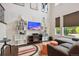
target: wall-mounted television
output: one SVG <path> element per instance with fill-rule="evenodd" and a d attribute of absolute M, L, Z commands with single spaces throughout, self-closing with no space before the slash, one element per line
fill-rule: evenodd
<path fill-rule="evenodd" d="M 28 21 L 28 30 L 40 30 L 41 28 L 41 23 L 39 22 Z"/>

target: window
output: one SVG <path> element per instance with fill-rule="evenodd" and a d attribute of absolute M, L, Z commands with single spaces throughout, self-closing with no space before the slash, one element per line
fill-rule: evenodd
<path fill-rule="evenodd" d="M 55 26 L 56 24 L 55 29 L 55 34 L 61 34 L 60 22 L 60 17 L 56 17 L 55 22 Z"/>
<path fill-rule="evenodd" d="M 56 34 L 61 34 L 61 28 L 60 27 L 56 27 L 55 30 Z"/>
<path fill-rule="evenodd" d="M 79 39 L 79 11 L 77 11 L 72 13 L 71 13 L 63 16 L 63 21 L 64 31 L 64 35 L 67 36 L 71 36 L 78 37 Z"/>
<path fill-rule="evenodd" d="M 74 26 L 76 27 L 64 27 L 64 35 L 69 36 L 69 35 L 72 36 L 79 37 L 79 26 Z"/>

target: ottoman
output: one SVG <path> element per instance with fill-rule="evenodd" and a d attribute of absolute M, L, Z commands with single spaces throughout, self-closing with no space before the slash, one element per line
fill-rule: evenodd
<path fill-rule="evenodd" d="M 40 52 L 40 55 L 48 55 L 47 48 L 47 44 L 52 44 L 50 45 L 57 46 L 58 44 L 58 42 L 56 41 L 50 41 L 48 42 L 43 42 L 42 44 L 42 48 Z"/>

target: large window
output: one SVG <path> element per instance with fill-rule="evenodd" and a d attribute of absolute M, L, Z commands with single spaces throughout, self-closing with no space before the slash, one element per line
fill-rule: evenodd
<path fill-rule="evenodd" d="M 63 33 L 65 37 L 66 36 L 72 37 L 70 36 L 79 38 L 79 11 L 75 12 L 74 12 L 63 16 L 63 27 L 61 30 L 60 23 L 60 17 L 56 17 L 55 22 L 55 26 L 56 24 L 55 29 L 55 33 L 58 34 L 63 35 Z M 61 23 L 62 23 L 62 17 L 61 19 Z M 61 25 L 62 25 L 62 24 L 61 24 Z"/>
<path fill-rule="evenodd" d="M 71 36 L 78 37 L 79 39 L 79 11 L 78 11 L 71 13 L 63 16 L 63 23 L 64 31 L 64 35 L 69 36 L 70 35 Z"/>
<path fill-rule="evenodd" d="M 77 36 L 79 33 L 79 26 L 74 26 L 76 27 L 64 27 L 64 35 L 69 36 L 67 35 L 72 35 L 77 37 Z"/>

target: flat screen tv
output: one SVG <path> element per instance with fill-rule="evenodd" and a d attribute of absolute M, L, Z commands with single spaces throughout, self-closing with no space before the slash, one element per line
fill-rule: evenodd
<path fill-rule="evenodd" d="M 40 30 L 41 28 L 41 23 L 40 22 L 36 22 L 28 21 L 28 30 Z"/>

